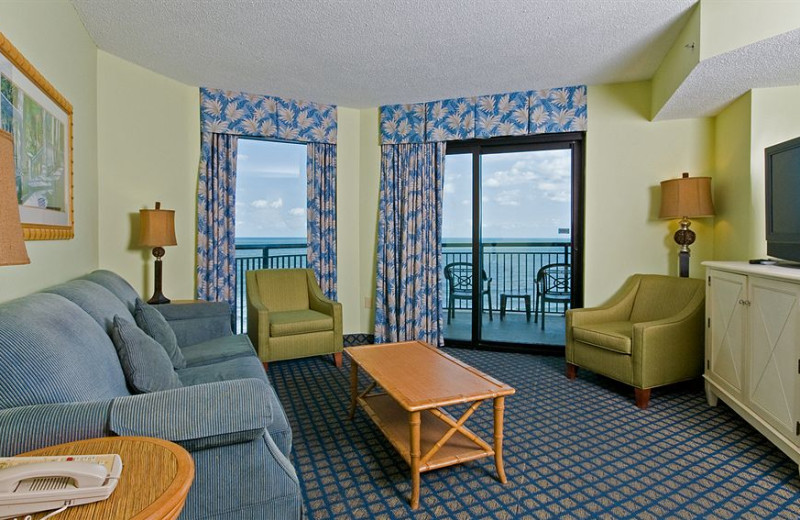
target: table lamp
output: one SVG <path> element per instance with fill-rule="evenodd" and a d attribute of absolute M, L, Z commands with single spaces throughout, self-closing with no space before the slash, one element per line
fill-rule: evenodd
<path fill-rule="evenodd" d="M 714 216 L 715 212 L 711 195 L 711 177 L 689 177 L 688 172 L 684 172 L 681 178 L 661 181 L 661 203 L 659 218 L 664 219 L 671 219 L 680 218 L 680 228 L 674 233 L 674 241 L 681 246 L 679 256 L 679 271 L 680 277 L 688 277 L 690 252 L 689 246 L 695 242 L 696 235 L 690 228 L 690 218 L 709 217 Z"/>
<path fill-rule="evenodd" d="M 15 179 L 15 173 L 13 149 L 13 137 L 10 133 L 0 130 L 0 266 L 11 265 L 29 264 L 30 260 L 27 254 L 20 218 L 18 200 Z"/>
<path fill-rule="evenodd" d="M 167 210 L 161 209 L 161 202 L 155 202 L 155 209 L 140 209 L 140 235 L 139 242 L 141 246 L 152 247 L 152 253 L 155 258 L 155 274 L 154 295 L 148 300 L 148 304 L 163 304 L 171 301 L 162 294 L 162 258 L 165 253 L 164 246 L 172 246 L 177 245 L 174 227 L 174 210 Z"/>

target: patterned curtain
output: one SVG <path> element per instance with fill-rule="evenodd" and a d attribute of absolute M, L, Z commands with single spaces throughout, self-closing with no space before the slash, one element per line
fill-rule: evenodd
<path fill-rule="evenodd" d="M 336 294 L 336 145 L 330 144 L 312 143 L 307 146 L 307 230 L 308 248 L 307 255 L 309 267 L 313 269 L 323 291 L 328 298 L 335 300 Z"/>
<path fill-rule="evenodd" d="M 236 270 L 235 265 L 235 231 L 234 227 L 236 172 L 237 136 L 203 132 L 198 191 L 197 268 L 197 288 L 198 298 L 203 300 L 227 302 L 235 309 Z"/>
<path fill-rule="evenodd" d="M 435 345 L 443 345 L 442 327 L 440 313 L 441 305 L 440 276 L 442 203 L 445 149 L 445 143 L 382 145 L 382 158 L 378 234 L 375 330 L 376 343 L 409 340 L 420 340 Z"/>

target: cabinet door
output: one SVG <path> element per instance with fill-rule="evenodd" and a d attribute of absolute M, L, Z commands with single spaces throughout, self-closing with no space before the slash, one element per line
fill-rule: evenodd
<path fill-rule="evenodd" d="M 710 325 L 707 331 L 706 347 L 707 365 L 706 375 L 711 380 L 738 398 L 742 398 L 742 391 L 744 387 L 744 348 L 746 337 L 746 307 L 740 303 L 746 299 L 747 291 L 747 277 L 739 274 L 709 270 L 710 286 L 707 292 L 707 315 Z"/>
<path fill-rule="evenodd" d="M 749 277 L 749 329 L 750 347 L 748 351 L 748 395 L 751 407 L 771 424 L 790 438 L 795 438 L 795 409 L 797 405 L 798 359 L 798 349 L 800 345 L 800 306 L 800 285 L 755 277 Z"/>

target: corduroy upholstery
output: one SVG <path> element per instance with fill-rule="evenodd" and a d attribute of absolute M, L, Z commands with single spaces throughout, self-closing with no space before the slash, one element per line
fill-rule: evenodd
<path fill-rule="evenodd" d="M 0 305 L 0 456 L 9 456 L 58 443 L 109 435 L 142 435 L 159 437 L 182 444 L 194 457 L 196 474 L 180 519 L 231 519 L 235 518 L 302 519 L 302 501 L 298 478 L 287 458 L 291 449 L 291 431 L 283 409 L 247 336 L 232 336 L 228 306 L 202 303 L 173 306 L 180 309 L 164 312 L 167 323 L 172 327 L 171 315 L 184 332 L 176 337 L 192 340 L 189 347 L 180 346 L 188 365 L 176 373 L 183 387 L 143 394 L 131 394 L 110 335 L 116 315 L 133 327 L 136 294 L 124 280 L 109 271 L 98 271 L 88 276 Z M 173 365 L 164 351 L 162 365 Z M 136 327 L 155 347 L 163 348 Z M 191 315 L 194 309 L 201 317 Z"/>
<path fill-rule="evenodd" d="M 311 269 L 268 269 L 246 271 L 248 316 L 248 336 L 257 348 L 258 356 L 263 362 L 328 354 L 336 354 L 337 365 L 340 363 L 343 346 L 341 304 L 325 298 Z"/>
<path fill-rule="evenodd" d="M 600 307 L 568 310 L 566 321 L 566 357 L 568 377 L 574 377 L 577 366 L 633 386 L 637 391 L 637 405 L 645 409 L 649 395 L 640 391 L 698 377 L 703 373 L 704 337 L 703 321 L 705 294 L 703 280 L 656 275 L 637 274 L 630 277 L 619 291 L 606 303 Z"/>

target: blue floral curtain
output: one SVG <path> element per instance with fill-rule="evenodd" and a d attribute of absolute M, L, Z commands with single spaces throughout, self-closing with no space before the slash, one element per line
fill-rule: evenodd
<path fill-rule="evenodd" d="M 201 162 L 199 174 L 198 195 L 197 264 L 197 290 L 199 299 L 226 302 L 234 308 L 236 283 L 234 226 L 237 146 L 238 136 L 203 132 L 202 137 Z"/>
<path fill-rule="evenodd" d="M 245 136 L 308 143 L 308 262 L 315 272 L 325 293 L 334 299 L 336 295 L 336 162 L 337 106 L 233 91 L 200 87 L 202 150 L 198 196 L 198 245 L 197 254 L 198 298 L 235 303 L 235 254 L 234 209 L 237 136 Z"/>
<path fill-rule="evenodd" d="M 380 192 L 378 234 L 375 330 L 376 343 L 410 340 L 420 340 L 435 345 L 443 344 L 441 313 L 440 275 L 442 203 L 445 150 L 445 143 L 382 145 L 381 187 Z"/>
<path fill-rule="evenodd" d="M 313 143 L 307 146 L 307 224 L 308 246 L 307 257 L 309 267 L 313 269 L 323 291 L 329 299 L 336 299 L 336 197 L 336 145 Z"/>

